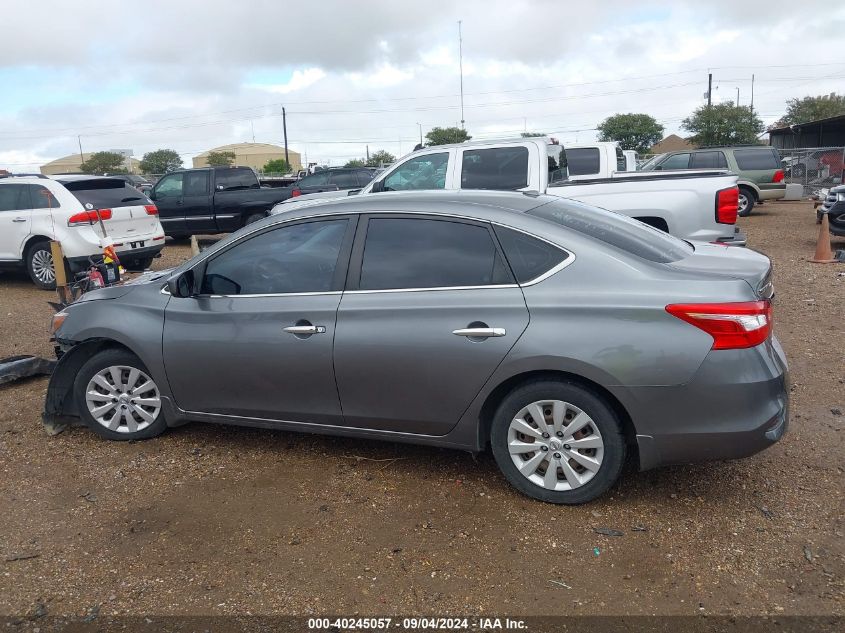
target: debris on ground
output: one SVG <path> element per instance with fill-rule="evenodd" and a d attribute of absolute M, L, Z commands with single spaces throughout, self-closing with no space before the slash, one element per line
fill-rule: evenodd
<path fill-rule="evenodd" d="M 593 528 L 593 531 L 598 534 L 613 537 L 620 537 L 624 535 L 622 531 L 610 528 Z"/>
<path fill-rule="evenodd" d="M 52 374 L 57 361 L 38 357 L 31 355 L 18 355 L 0 359 L 0 384 L 6 384 L 23 378 L 44 375 L 48 375 Z"/>

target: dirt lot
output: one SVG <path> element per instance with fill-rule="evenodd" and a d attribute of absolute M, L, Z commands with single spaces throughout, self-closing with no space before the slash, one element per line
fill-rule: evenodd
<path fill-rule="evenodd" d="M 845 614 L 843 487 L 845 437 L 845 353 L 845 265 L 809 265 L 818 229 L 809 203 L 768 203 L 740 222 L 752 245 L 775 259 L 776 331 L 788 354 L 793 385 L 792 426 L 782 443 L 748 460 L 625 474 L 623 481 L 599 502 L 576 508 L 550 506 L 521 497 L 504 482 L 491 458 L 443 450 L 259 430 L 191 425 L 142 443 L 109 443 L 80 428 L 50 438 L 41 430 L 40 417 L 47 380 L 33 379 L 0 390 L 0 614 L 23 615 L 45 607 L 50 614 L 83 615 L 99 605 L 100 614 L 472 614 Z M 52 354 L 47 335 L 50 294 L 35 289 L 22 275 L 0 275 L 1 356 L 22 353 Z M 156 267 L 165 267 L 188 256 L 187 245 L 169 245 Z M 601 536 L 592 530 L 603 527 L 622 530 L 622 537 Z"/>

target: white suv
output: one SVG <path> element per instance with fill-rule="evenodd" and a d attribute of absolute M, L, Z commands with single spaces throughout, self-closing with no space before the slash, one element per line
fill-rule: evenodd
<path fill-rule="evenodd" d="M 60 241 L 70 273 L 88 268 L 90 257 L 101 253 L 105 246 L 112 245 L 124 266 L 132 268 L 147 268 L 164 245 L 164 234 L 155 205 L 143 194 L 120 178 L 79 175 L 69 175 L 50 178 L 35 175 L 0 177 L 0 266 L 25 266 L 33 282 L 42 289 L 54 289 L 56 284 L 55 270 L 49 242 L 55 240 Z"/>

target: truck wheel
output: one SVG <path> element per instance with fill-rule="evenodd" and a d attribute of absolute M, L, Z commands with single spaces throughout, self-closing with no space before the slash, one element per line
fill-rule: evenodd
<path fill-rule="evenodd" d="M 25 257 L 25 263 L 30 277 L 33 282 L 38 288 L 46 290 L 55 290 L 56 286 L 56 279 L 54 263 L 49 241 L 40 241 L 31 245 L 27 251 Z"/>
<path fill-rule="evenodd" d="M 253 213 L 246 216 L 244 220 L 244 226 L 251 224 L 267 217 L 267 214 L 263 212 L 256 212 L 258 213 Z"/>
<path fill-rule="evenodd" d="M 739 198 L 738 215 L 741 217 L 746 217 L 750 215 L 754 206 L 758 200 L 753 190 L 743 187 L 739 187 Z"/>

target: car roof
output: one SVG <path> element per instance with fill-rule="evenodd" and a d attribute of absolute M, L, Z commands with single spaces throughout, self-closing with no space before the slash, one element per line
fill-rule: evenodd
<path fill-rule="evenodd" d="M 385 192 L 326 199 L 316 199 L 295 209 L 270 216 L 277 219 L 282 215 L 288 218 L 311 216 L 318 210 L 321 215 L 353 213 L 400 213 L 404 211 L 427 211 L 461 215 L 467 215 L 467 205 L 473 205 L 475 211 L 500 211 L 522 213 L 557 199 L 555 196 L 543 195 L 533 192 L 510 192 L 479 190 L 447 190 L 429 191 L 407 191 Z"/>

